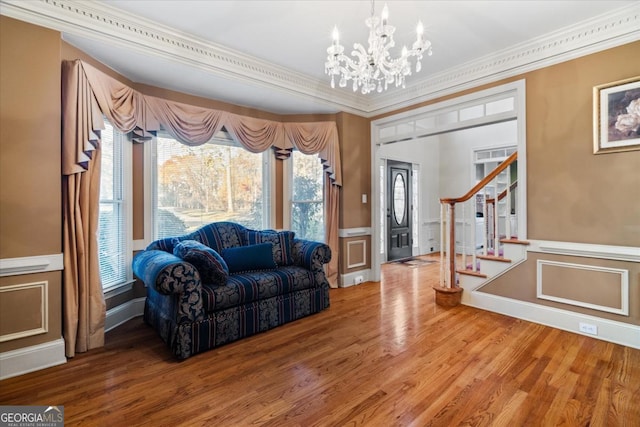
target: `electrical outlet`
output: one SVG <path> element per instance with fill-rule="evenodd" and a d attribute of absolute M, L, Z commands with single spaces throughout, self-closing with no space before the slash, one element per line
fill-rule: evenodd
<path fill-rule="evenodd" d="M 596 325 L 580 322 L 579 325 L 579 330 L 582 332 L 594 335 L 598 334 Z"/>
<path fill-rule="evenodd" d="M 364 277 L 361 275 L 354 277 L 354 282 L 357 286 L 357 284 L 362 284 L 364 281 Z"/>

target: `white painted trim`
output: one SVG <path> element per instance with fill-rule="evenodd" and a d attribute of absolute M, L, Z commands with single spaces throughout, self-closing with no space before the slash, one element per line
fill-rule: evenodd
<path fill-rule="evenodd" d="M 140 16 L 134 17 L 107 4 L 66 0 L 25 1 L 21 0 L 1 0 L 0 12 L 4 15 L 73 35 L 87 37 L 202 69 L 214 75 L 311 99 L 333 107 L 338 111 L 344 111 L 367 117 L 371 117 L 528 72 L 638 40 L 640 36 L 640 3 L 634 3 L 519 44 L 443 71 L 427 79 L 408 85 L 405 90 L 365 96 L 348 90 L 331 89 L 327 79 L 312 77 L 175 30 Z"/>
<path fill-rule="evenodd" d="M 145 250 L 148 245 L 148 244 L 145 239 L 139 239 L 137 240 L 133 240 L 132 243 L 132 251 L 141 251 Z M 146 224 L 145 227 L 146 229 Z"/>
<path fill-rule="evenodd" d="M 48 281 L 37 282 L 12 285 L 0 287 L 0 293 L 21 291 L 22 290 L 38 288 L 40 289 L 40 322 L 41 326 L 38 328 L 30 329 L 4 335 L 0 335 L 0 342 L 5 342 L 21 338 L 47 333 L 48 331 L 48 319 L 49 315 L 48 310 Z"/>
<path fill-rule="evenodd" d="M 371 235 L 372 229 L 371 227 L 356 227 L 358 228 L 338 229 L 338 236 L 341 238 L 357 237 Z"/>
<path fill-rule="evenodd" d="M 143 315 L 144 313 L 145 297 L 141 297 L 126 302 L 109 310 L 106 312 L 105 327 L 105 332 L 108 332 L 132 319 Z"/>
<path fill-rule="evenodd" d="M 8 258 L 0 259 L 0 277 L 29 274 L 35 273 L 55 271 L 59 271 L 63 270 L 63 253 L 55 254 L 12 258 Z"/>
<path fill-rule="evenodd" d="M 513 317 L 602 340 L 634 348 L 640 349 L 640 326 L 625 323 L 541 305 L 517 300 L 481 292 L 473 291 L 468 292 L 464 290 L 462 298 L 462 304 Z M 579 322 L 585 322 L 597 326 L 598 336 L 587 334 L 579 331 Z"/>
<path fill-rule="evenodd" d="M 367 244 L 366 240 L 355 240 L 353 241 L 347 242 L 347 269 L 355 268 L 358 267 L 365 266 L 367 262 Z M 363 261 L 362 262 L 351 264 L 351 246 L 356 244 L 362 244 L 362 257 Z"/>
<path fill-rule="evenodd" d="M 127 292 L 131 290 L 136 280 L 132 279 L 118 285 L 113 286 L 103 290 L 104 296 L 106 299 L 111 298 L 117 295 Z"/>
<path fill-rule="evenodd" d="M 550 254 L 565 255 L 580 257 L 596 258 L 631 262 L 640 263 L 640 247 L 615 246 L 609 245 L 592 244 L 556 241 L 534 240 L 530 240 L 527 250 L 531 252 L 537 252 Z"/>
<path fill-rule="evenodd" d="M 537 298 L 563 303 L 606 312 L 628 316 L 629 314 L 629 289 L 628 270 L 613 268 L 589 265 L 543 260 L 539 259 L 537 262 L 537 275 L 536 279 L 537 287 Z M 545 265 L 582 270 L 611 273 L 620 275 L 620 289 L 621 293 L 620 308 L 616 308 L 565 298 L 544 294 L 543 287 L 543 267 Z"/>
<path fill-rule="evenodd" d="M 343 288 L 350 287 L 356 285 L 355 280 L 356 276 L 363 276 L 365 282 L 372 281 L 371 276 L 372 272 L 371 269 L 364 269 L 353 272 L 340 275 L 340 287 Z"/>
<path fill-rule="evenodd" d="M 41 344 L 0 353 L 0 380 L 2 380 L 31 372 L 66 363 L 65 350 L 65 344 L 63 338 Z"/>
<path fill-rule="evenodd" d="M 516 113 L 518 138 L 517 144 L 518 150 L 518 178 L 519 186 L 517 211 L 518 209 L 518 238 L 525 240 L 527 233 L 526 200 L 527 199 L 526 160 L 526 80 L 517 81 L 475 92 L 441 102 L 389 116 L 371 122 L 371 188 L 374 195 L 383 193 L 384 189 L 380 188 L 380 166 L 385 165 L 385 159 L 380 157 L 379 127 L 383 127 L 391 123 L 397 123 L 414 120 L 423 115 L 432 113 L 439 110 L 449 110 L 458 105 L 471 104 L 481 99 L 506 97 L 515 96 L 515 109 Z M 372 270 L 372 280 L 379 281 L 381 277 L 380 264 L 386 260 L 386 254 L 381 253 L 380 240 L 381 233 L 386 233 L 385 230 L 380 230 L 377 225 L 381 223 L 380 202 L 378 197 L 372 197 L 371 223 L 376 225 L 372 230 L 371 266 Z"/>

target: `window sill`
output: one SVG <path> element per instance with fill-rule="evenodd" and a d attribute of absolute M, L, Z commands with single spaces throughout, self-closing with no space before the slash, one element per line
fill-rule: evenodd
<path fill-rule="evenodd" d="M 127 292 L 131 290 L 136 280 L 134 279 L 130 279 L 120 284 L 109 286 L 108 288 L 104 288 L 103 291 L 105 298 L 110 298 L 123 293 Z"/>

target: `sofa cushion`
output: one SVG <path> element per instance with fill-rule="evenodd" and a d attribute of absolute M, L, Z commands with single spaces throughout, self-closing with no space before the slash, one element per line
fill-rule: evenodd
<path fill-rule="evenodd" d="M 230 274 L 239 273 L 249 271 L 275 269 L 277 266 L 273 256 L 272 243 L 257 244 L 224 249 L 221 254 L 227 264 Z"/>
<path fill-rule="evenodd" d="M 193 265 L 197 269 L 201 279 L 204 283 L 217 284 L 225 284 L 229 273 L 229 269 L 224 259 L 216 251 L 201 243 L 193 240 L 183 240 L 185 241 L 174 242 L 174 246 L 173 251 L 174 255 Z"/>
<path fill-rule="evenodd" d="M 259 271 L 230 275 L 225 286 L 212 286 L 206 285 L 202 287 L 203 307 L 207 313 L 250 303 L 272 297 L 286 295 L 298 291 L 315 287 L 313 273 L 305 268 L 294 266 L 289 266 L 267 271 Z"/>
<path fill-rule="evenodd" d="M 249 245 L 269 242 L 273 244 L 273 257 L 278 266 L 288 266 L 293 264 L 292 249 L 292 245 L 295 235 L 295 233 L 291 231 L 282 231 L 278 232 L 274 230 L 247 230 L 246 235 L 247 242 Z"/>

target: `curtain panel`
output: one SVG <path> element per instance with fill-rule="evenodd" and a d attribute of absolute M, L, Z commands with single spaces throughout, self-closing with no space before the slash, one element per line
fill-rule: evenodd
<path fill-rule="evenodd" d="M 333 252 L 332 260 L 328 267 L 331 286 L 337 286 L 338 245 L 338 191 L 342 183 L 338 133 L 335 122 L 285 123 L 242 116 L 223 111 L 194 106 L 145 95 L 125 85 L 81 60 L 75 60 L 62 63 L 62 102 L 63 112 L 62 165 L 65 187 L 63 192 L 64 214 L 63 222 L 65 267 L 63 314 L 65 321 L 63 329 L 66 345 L 67 357 L 103 345 L 104 335 L 105 303 L 98 272 L 97 231 L 97 215 L 99 203 L 100 148 L 100 130 L 104 129 L 103 115 L 122 132 L 133 132 L 135 142 L 149 141 L 161 127 L 183 144 L 194 146 L 204 144 L 224 127 L 234 140 L 253 153 L 273 149 L 277 158 L 286 159 L 294 148 L 306 154 L 318 154 L 326 173 L 325 209 L 326 239 Z"/>

